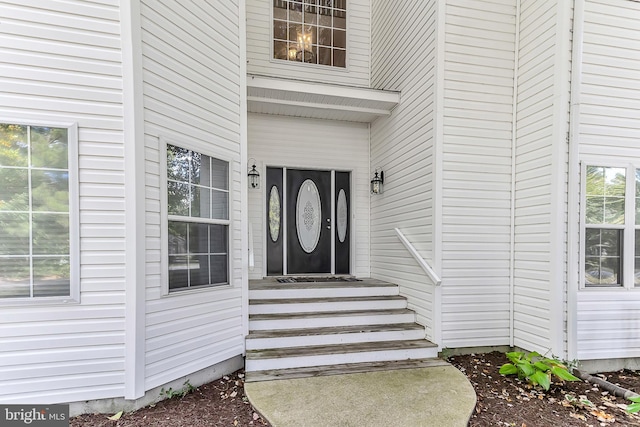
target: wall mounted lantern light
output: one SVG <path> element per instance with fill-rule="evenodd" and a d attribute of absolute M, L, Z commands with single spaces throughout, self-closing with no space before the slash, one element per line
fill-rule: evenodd
<path fill-rule="evenodd" d="M 373 178 L 371 181 L 371 193 L 374 194 L 381 194 L 383 189 L 384 177 L 384 172 L 380 170 L 380 174 L 376 168 L 375 173 Z"/>
<path fill-rule="evenodd" d="M 258 189 L 260 186 L 260 175 L 256 168 L 255 159 L 251 159 L 249 160 L 253 160 L 251 168 L 248 172 L 248 180 L 250 188 Z"/>

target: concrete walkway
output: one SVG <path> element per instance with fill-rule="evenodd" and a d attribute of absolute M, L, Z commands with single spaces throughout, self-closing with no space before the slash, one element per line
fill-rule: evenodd
<path fill-rule="evenodd" d="M 476 395 L 466 376 L 451 365 L 424 368 L 395 370 L 245 383 L 245 391 L 251 403 L 274 427 L 327 426 L 335 427 L 352 426 L 376 426 L 387 427 L 404 426 L 451 427 L 466 426 L 476 404 Z"/>

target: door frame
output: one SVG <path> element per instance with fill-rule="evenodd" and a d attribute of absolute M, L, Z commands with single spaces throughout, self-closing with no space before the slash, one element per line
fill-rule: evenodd
<path fill-rule="evenodd" d="M 350 175 L 349 199 L 347 203 L 349 215 L 348 230 L 350 239 L 349 264 L 349 274 L 353 274 L 354 268 L 355 246 L 356 238 L 354 230 L 354 224 L 356 221 L 353 208 L 354 188 L 354 171 L 351 169 L 344 169 L 328 167 L 324 168 L 320 167 L 290 166 L 268 164 L 261 167 L 261 174 L 264 178 L 264 185 L 261 185 L 262 189 L 261 205 L 263 230 L 262 235 L 262 246 L 263 250 L 262 259 L 262 277 L 271 277 L 267 275 L 267 243 L 269 226 L 267 218 L 266 205 L 265 201 L 270 190 L 266 181 L 266 172 L 267 168 L 280 168 L 283 172 L 283 180 L 281 214 L 281 221 L 280 225 L 283 242 L 283 275 L 299 276 L 299 273 L 291 274 L 287 272 L 287 228 L 288 214 L 285 199 L 287 180 L 287 169 L 300 170 L 326 171 L 331 173 L 331 187 L 330 191 L 331 205 L 330 213 L 332 230 L 331 237 L 331 253 L 330 257 L 331 271 L 327 273 L 310 273 L 307 275 L 335 275 L 336 268 L 335 263 L 336 226 L 335 219 L 336 211 L 335 172 L 348 172 Z"/>

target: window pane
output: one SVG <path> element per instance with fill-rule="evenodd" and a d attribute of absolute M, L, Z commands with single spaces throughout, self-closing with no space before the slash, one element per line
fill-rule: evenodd
<path fill-rule="evenodd" d="M 60 212 L 68 212 L 69 208 L 69 176 L 68 172 L 33 170 L 31 183 L 32 187 L 32 196 L 33 210 L 37 211 Z"/>
<path fill-rule="evenodd" d="M 333 47 L 342 48 L 346 48 L 346 33 L 345 31 L 337 30 L 333 30 Z"/>
<path fill-rule="evenodd" d="M 640 286 L 640 230 L 635 230 L 635 261 L 634 266 L 635 264 L 634 279 L 634 286 Z"/>
<path fill-rule="evenodd" d="M 188 225 L 189 231 L 189 252 L 192 254 L 209 254 L 209 229 L 208 231 L 209 226 L 206 224 L 196 224 L 192 223 Z"/>
<path fill-rule="evenodd" d="M 602 196 L 587 196 L 586 203 L 586 224 L 604 224 L 604 212 L 605 198 Z"/>
<path fill-rule="evenodd" d="M 189 261 L 190 287 L 197 286 L 209 285 L 209 255 L 197 255 L 195 256 L 190 256 Z"/>
<path fill-rule="evenodd" d="M 29 200 L 28 175 L 27 169 L 10 169 L 0 167 L 0 211 L 24 211 L 28 210 Z"/>
<path fill-rule="evenodd" d="M 3 148 L 0 152 L 0 166 L 19 166 L 26 167 L 28 164 L 28 147 L 27 126 L 11 124 L 0 124 L 0 144 Z"/>
<path fill-rule="evenodd" d="M 185 223 L 173 221 L 169 221 L 168 224 L 169 233 L 168 234 L 168 252 L 170 255 L 181 254 L 187 254 L 187 224 Z"/>
<path fill-rule="evenodd" d="M 227 265 L 227 255 L 211 255 L 211 284 L 225 284 L 228 282 Z"/>
<path fill-rule="evenodd" d="M 210 166 L 210 157 L 196 152 L 192 152 L 191 161 L 191 184 L 197 184 L 203 186 L 210 186 L 211 179 Z"/>
<path fill-rule="evenodd" d="M 69 216 L 66 214 L 33 214 L 33 230 L 32 234 L 33 244 L 33 254 L 44 255 L 65 255 L 69 254 Z"/>
<path fill-rule="evenodd" d="M 29 255 L 29 215 L 25 213 L 0 213 L 0 255 Z"/>
<path fill-rule="evenodd" d="M 167 184 L 168 208 L 168 213 L 171 215 L 189 216 L 190 202 L 189 188 L 188 184 L 177 183 L 169 181 Z"/>
<path fill-rule="evenodd" d="M 188 278 L 188 264 L 187 255 L 181 256 L 169 256 L 169 262 L 168 271 L 169 269 L 168 281 L 169 289 L 171 290 L 185 288 L 189 287 Z"/>
<path fill-rule="evenodd" d="M 606 197 L 605 202 L 605 214 L 604 223 L 609 224 L 625 224 L 625 201 L 624 197 Z"/>
<path fill-rule="evenodd" d="M 189 150 L 171 145 L 167 145 L 167 175 L 168 179 L 188 183 L 189 181 Z"/>
<path fill-rule="evenodd" d="M 24 257 L 18 258 L 0 258 L 0 298 L 23 297 L 30 297 L 30 271 L 29 258 Z"/>
<path fill-rule="evenodd" d="M 320 45 L 327 46 L 331 46 L 332 44 L 332 32 L 330 28 L 326 28 L 320 27 L 318 31 L 318 44 Z"/>
<path fill-rule="evenodd" d="M 623 230 L 616 230 L 596 229 L 588 228 L 586 231 L 586 238 L 585 247 L 586 251 L 585 262 L 585 281 L 586 285 L 621 285 L 622 281 L 622 242 Z"/>
<path fill-rule="evenodd" d="M 212 190 L 212 213 L 211 218 L 216 219 L 228 219 L 228 193 L 222 191 Z"/>
<path fill-rule="evenodd" d="M 333 65 L 339 67 L 346 67 L 346 52 L 347 51 L 334 49 L 333 52 Z"/>
<path fill-rule="evenodd" d="M 210 231 L 211 253 L 216 254 L 226 254 L 227 252 L 228 230 L 228 226 L 224 225 L 210 225 Z"/>
<path fill-rule="evenodd" d="M 274 35 L 274 39 L 285 40 L 287 40 L 287 23 L 286 21 L 274 20 L 274 26 L 273 31 Z"/>
<path fill-rule="evenodd" d="M 285 60 L 288 59 L 288 53 L 287 42 L 275 41 L 274 44 L 274 58 L 277 59 L 281 59 Z"/>
<path fill-rule="evenodd" d="M 63 128 L 31 127 L 31 161 L 33 167 L 44 167 L 54 169 L 68 169 L 68 133 L 67 129 Z"/>
<path fill-rule="evenodd" d="M 70 266 L 68 257 L 52 258 L 40 258 L 34 257 L 33 262 L 34 288 L 33 292 L 35 297 L 58 296 L 68 296 L 70 293 Z"/>
<path fill-rule="evenodd" d="M 636 169 L 635 171 L 635 175 L 636 197 L 636 216 L 635 214 L 636 219 L 635 221 L 636 225 L 640 225 L 640 169 Z"/>
<path fill-rule="evenodd" d="M 196 186 L 191 186 L 191 195 L 192 199 L 191 204 L 191 217 L 207 218 L 211 218 L 210 213 L 210 208 L 211 204 L 210 199 L 210 192 L 209 188 L 207 188 Z"/>

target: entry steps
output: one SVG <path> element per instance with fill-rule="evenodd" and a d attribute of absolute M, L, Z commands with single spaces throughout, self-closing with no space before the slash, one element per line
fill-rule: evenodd
<path fill-rule="evenodd" d="M 364 279 L 360 281 L 279 283 L 271 279 L 250 282 L 249 299 L 249 334 L 246 339 L 246 355 L 245 368 L 247 381 L 257 381 L 281 378 L 293 378 L 351 372 L 364 372 L 373 370 L 407 368 L 438 365 L 436 345 L 425 339 L 425 328 L 415 323 L 415 313 L 407 308 L 407 300 L 400 295 L 397 285 L 373 279 Z"/>

